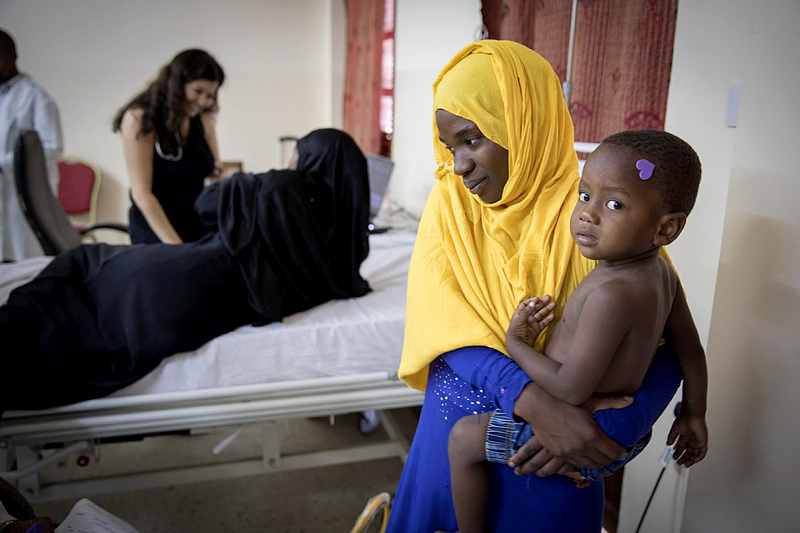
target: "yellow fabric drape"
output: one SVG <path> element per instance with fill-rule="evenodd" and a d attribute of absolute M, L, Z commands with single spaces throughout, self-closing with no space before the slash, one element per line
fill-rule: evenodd
<path fill-rule="evenodd" d="M 453 158 L 440 141 L 434 116 L 433 133 L 438 179 L 429 197 L 421 220 L 409 274 L 405 339 L 399 375 L 408 385 L 424 391 L 429 363 L 440 354 L 463 346 L 487 346 L 506 353 L 504 339 L 511 314 L 524 297 L 551 294 L 556 300 L 558 317 L 568 296 L 596 263 L 580 255 L 570 236 L 569 221 L 577 197 L 578 163 L 574 148 L 573 127 L 556 74 L 543 58 L 528 48 L 514 42 L 485 40 L 466 46 L 446 65 L 434 84 L 434 112 L 438 107 L 474 122 L 487 137 L 509 151 L 509 177 L 499 201 L 487 205 L 467 191 L 459 177 L 453 174 Z M 541 350 L 546 342 L 546 335 L 540 336 L 536 347 Z"/>

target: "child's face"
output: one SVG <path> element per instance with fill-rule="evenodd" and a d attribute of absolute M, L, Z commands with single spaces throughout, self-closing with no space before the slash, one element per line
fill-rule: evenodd
<path fill-rule="evenodd" d="M 651 251 L 658 246 L 654 242 L 659 230 L 661 217 L 667 212 L 659 199 L 655 183 L 640 179 L 636 163 L 638 158 L 627 148 L 602 144 L 587 160 L 579 187 L 579 196 L 571 218 L 571 233 L 581 252 L 586 258 L 613 262 L 632 259 Z"/>

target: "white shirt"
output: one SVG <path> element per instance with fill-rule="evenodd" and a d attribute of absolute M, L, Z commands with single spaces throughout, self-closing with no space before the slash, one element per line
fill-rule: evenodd
<path fill-rule="evenodd" d="M 49 180 L 54 194 L 57 195 L 58 185 L 57 160 L 63 153 L 63 140 L 59 115 L 56 105 L 47 93 L 25 74 L 20 73 L 0 86 L 0 248 L 3 260 L 19 260 L 35 256 L 43 255 L 43 251 L 20 208 L 14 178 L 13 158 L 15 142 L 20 131 L 30 129 L 37 131 L 43 146 L 47 162 Z"/>

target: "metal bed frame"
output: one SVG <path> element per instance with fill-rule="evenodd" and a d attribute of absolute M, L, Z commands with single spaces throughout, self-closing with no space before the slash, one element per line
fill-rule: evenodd
<path fill-rule="evenodd" d="M 40 411 L 8 411 L 0 419 L 0 476 L 15 484 L 29 501 L 41 501 L 160 486 L 394 457 L 404 461 L 408 451 L 408 443 L 388 410 L 421 405 L 423 395 L 398 380 L 392 370 L 373 371 L 365 368 L 358 373 L 298 379 L 170 392 L 135 393 L 131 395 L 118 395 Z M 47 483 L 39 474 L 44 469 L 79 454 L 85 454 L 104 442 L 137 439 L 147 436 L 175 433 L 196 434 L 227 431 L 212 452 L 216 455 L 238 436 L 244 426 L 260 429 L 260 454 L 248 459 L 75 481 Z M 383 441 L 342 448 L 303 453 L 281 451 L 278 422 L 285 420 L 363 412 L 374 409 L 388 437 Z M 47 262 L 31 262 L 20 283 L 33 277 Z M 336 320 L 314 324 L 314 328 L 338 328 Z M 413 237 L 398 236 L 410 252 Z M 393 338 L 403 337 L 393 329 Z M 389 348 L 397 352 L 399 364 L 399 347 Z M 6 276 L 6 286 L 13 276 Z M 392 328 L 399 326 L 393 318 Z M 372 268 L 384 268 L 382 263 Z"/>
<path fill-rule="evenodd" d="M 405 385 L 388 372 L 372 373 L 193 391 L 100 399 L 43 411 L 11 413 L 0 422 L 0 477 L 17 483 L 19 490 L 31 501 L 48 500 L 265 473 L 394 457 L 404 461 L 408 451 L 408 443 L 388 410 L 421 405 L 423 395 Z M 197 433 L 231 428 L 236 429 L 215 448 L 215 454 L 233 440 L 245 425 L 258 425 L 261 429 L 261 455 L 250 459 L 93 479 L 45 484 L 39 482 L 39 471 L 72 455 L 85 452 L 104 439 L 141 436 L 182 431 Z M 385 441 L 339 449 L 293 454 L 282 454 L 276 423 L 281 420 L 345 414 L 372 409 L 378 410 L 378 417 L 389 438 Z M 54 445 L 60 447 L 53 453 L 43 456 L 41 451 Z"/>

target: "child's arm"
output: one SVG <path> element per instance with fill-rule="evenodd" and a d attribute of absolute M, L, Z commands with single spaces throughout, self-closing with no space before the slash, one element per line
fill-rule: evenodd
<path fill-rule="evenodd" d="M 708 443 L 708 433 L 705 421 L 707 386 L 707 369 L 704 351 L 679 281 L 672 308 L 665 326 L 665 337 L 674 351 L 683 375 L 683 396 L 681 412 L 674 422 L 666 441 L 670 445 L 678 439 L 673 457 L 681 464 L 688 467 L 702 460 L 706 455 Z"/>
<path fill-rule="evenodd" d="M 529 298 L 520 303 L 511 318 L 506 336 L 506 347 L 510 357 L 535 381 L 538 373 L 557 373 L 561 365 L 533 348 L 534 343 L 539 335 L 554 319 L 553 311 L 556 305 L 549 294 L 541 298 L 535 297 Z"/>
<path fill-rule="evenodd" d="M 526 305 L 527 301 L 520 305 L 512 318 L 506 341 L 509 354 L 532 379 L 549 393 L 560 400 L 573 405 L 581 405 L 592 396 L 609 364 L 631 326 L 630 314 L 635 307 L 636 297 L 624 284 L 610 282 L 598 287 L 592 291 L 583 306 L 568 356 L 563 358 L 567 362 L 562 364 L 531 348 L 524 337 L 514 333 L 513 328 L 518 328 L 520 319 L 524 318 L 529 324 L 536 323 L 546 317 L 540 309 Z"/>
<path fill-rule="evenodd" d="M 554 317 L 552 312 L 555 308 L 555 304 L 549 294 L 541 298 L 535 297 L 529 298 L 520 303 L 511 318 L 506 336 L 506 343 L 512 345 L 515 349 L 519 346 L 526 348 L 530 348 L 544 329 L 553 321 Z"/>

